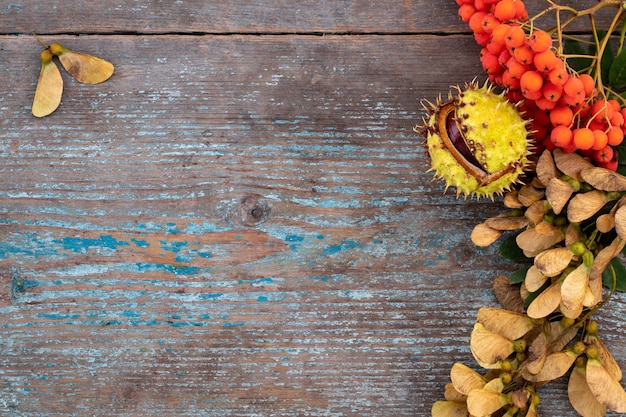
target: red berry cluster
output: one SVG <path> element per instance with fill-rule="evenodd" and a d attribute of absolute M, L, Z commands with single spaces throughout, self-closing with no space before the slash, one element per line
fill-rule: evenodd
<path fill-rule="evenodd" d="M 614 170 L 618 167 L 617 154 L 612 147 L 620 144 L 626 132 L 626 109 L 622 109 L 617 101 L 600 99 L 593 78 L 587 74 L 578 74 L 568 69 L 563 59 L 556 52 L 551 34 L 537 28 L 528 34 L 523 23 L 529 19 L 523 0 L 455 0 L 459 7 L 459 15 L 463 21 L 468 23 L 475 39 L 482 48 L 480 56 L 481 63 L 491 82 L 508 90 L 508 98 L 515 103 L 522 103 L 520 109 L 531 121 L 534 140 L 538 149 L 560 147 L 566 152 L 578 152 L 588 157 L 598 165 Z"/>

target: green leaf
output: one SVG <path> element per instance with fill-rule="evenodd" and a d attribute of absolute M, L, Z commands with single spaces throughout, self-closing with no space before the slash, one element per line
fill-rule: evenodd
<path fill-rule="evenodd" d="M 567 58 L 567 63 L 571 68 L 577 72 L 581 72 L 591 66 L 593 61 L 591 58 L 573 57 L 571 58 Z M 587 53 L 584 49 L 579 42 L 572 39 L 566 39 L 564 45 L 564 55 L 587 55 Z"/>
<path fill-rule="evenodd" d="M 609 81 L 609 85 L 615 88 L 619 88 L 626 87 L 626 50 L 622 50 L 615 59 L 610 68 L 608 80 Z"/>
<path fill-rule="evenodd" d="M 622 292 L 626 292 L 626 268 L 618 258 L 613 258 L 608 267 L 604 270 L 602 275 L 603 285 L 611 289 L 613 285 L 614 275 L 615 277 L 616 290 Z"/>
<path fill-rule="evenodd" d="M 498 249 L 501 256 L 505 258 L 516 262 L 520 262 L 527 261 L 529 258 L 525 256 L 523 252 L 519 247 L 516 242 L 517 233 L 516 235 L 510 236 L 503 240 Z"/>
<path fill-rule="evenodd" d="M 514 272 L 510 277 L 510 284 L 515 284 L 522 283 L 525 279 L 527 272 L 530 267 L 531 266 L 526 266 Z"/>

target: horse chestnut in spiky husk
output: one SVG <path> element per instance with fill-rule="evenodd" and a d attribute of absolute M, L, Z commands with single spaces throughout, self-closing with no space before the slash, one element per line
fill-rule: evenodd
<path fill-rule="evenodd" d="M 449 95 L 449 101 L 445 104 L 440 97 L 436 104 L 429 103 L 429 117 L 417 131 L 425 136 L 432 167 L 429 171 L 435 171 L 435 176 L 446 180 L 446 189 L 451 186 L 456 188 L 458 195 L 492 198 L 510 189 L 519 179 L 528 163 L 531 145 L 528 138 L 527 123 L 522 117 L 516 107 L 508 101 L 504 95 L 495 93 L 488 84 L 479 88 L 474 82 L 465 86 L 464 90 L 457 86 L 458 96 Z"/>

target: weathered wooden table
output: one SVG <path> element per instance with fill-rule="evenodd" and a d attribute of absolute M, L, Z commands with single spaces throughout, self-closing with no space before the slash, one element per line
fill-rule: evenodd
<path fill-rule="evenodd" d="M 428 160 L 412 127 L 425 115 L 419 100 L 447 93 L 449 86 L 482 77 L 477 46 L 457 15 L 453 0 L 321 1 L 254 0 L 106 1 L 0 1 L 0 75 L 3 86 L 0 96 L 0 416 L 426 416 L 434 400 L 441 399 L 450 368 L 456 360 L 474 366 L 467 341 L 478 307 L 497 305 L 489 288 L 495 275 L 516 270 L 492 249 L 478 249 L 469 242 L 470 229 L 481 219 L 500 211 L 498 203 L 457 200 L 427 173 Z M 34 30 L 46 41 L 107 58 L 117 66 L 114 76 L 102 85 L 81 85 L 66 75 L 62 106 L 49 117 L 38 119 L 29 113 L 39 70 L 40 45 L 30 34 Z M 622 324 L 624 298 L 619 296 L 613 309 L 598 318 L 619 363 L 626 363 L 626 328 Z M 542 416 L 571 415 L 562 381 L 545 388 Z"/>

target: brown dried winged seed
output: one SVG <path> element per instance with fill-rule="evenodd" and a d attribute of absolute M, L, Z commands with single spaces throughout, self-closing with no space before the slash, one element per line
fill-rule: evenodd
<path fill-rule="evenodd" d="M 513 190 L 511 191 L 506 193 L 504 196 L 503 202 L 505 206 L 512 209 L 516 209 L 523 208 L 524 206 L 519 200 L 518 196 L 518 192 L 517 190 Z"/>
<path fill-rule="evenodd" d="M 458 392 L 454 387 L 452 383 L 449 383 L 445 385 L 444 392 L 444 397 L 447 401 L 456 402 L 461 402 L 465 405 L 466 397 L 466 396 Z"/>
<path fill-rule="evenodd" d="M 474 390 L 468 395 L 467 404 L 467 410 L 470 416 L 488 416 L 496 412 L 506 404 L 506 395 L 495 391 L 484 389 Z"/>
<path fill-rule="evenodd" d="M 580 174 L 583 180 L 595 188 L 604 191 L 626 191 L 626 177 L 616 172 L 600 167 L 593 167 L 582 170 Z"/>
<path fill-rule="evenodd" d="M 619 237 L 626 240 L 626 206 L 621 206 L 615 213 L 615 229 Z"/>
<path fill-rule="evenodd" d="M 577 360 L 576 364 L 570 373 L 570 377 L 568 383 L 568 395 L 570 402 L 573 407 L 581 416 L 592 417 L 602 417 L 606 414 L 606 409 L 595 397 L 588 386 L 586 378 L 586 373 L 584 365 L 579 365 Z"/>
<path fill-rule="evenodd" d="M 593 190 L 588 192 L 576 194 L 570 201 L 568 207 L 567 214 L 569 222 L 580 222 L 591 217 L 599 211 L 607 202 L 605 196 L 605 192 L 598 190 Z"/>
<path fill-rule="evenodd" d="M 622 379 L 623 375 L 621 369 L 619 365 L 603 342 L 598 338 L 597 334 L 590 334 L 588 332 L 584 340 L 587 344 L 595 346 L 598 351 L 599 358 L 606 370 L 610 373 L 612 377 L 619 381 Z"/>
<path fill-rule="evenodd" d="M 521 313 L 525 311 L 524 304 L 519 291 L 519 285 L 510 284 L 510 280 L 507 276 L 502 275 L 495 277 L 492 288 L 494 295 L 498 302 L 505 308 L 510 311 Z"/>
<path fill-rule="evenodd" d="M 526 218 L 531 222 L 529 223 L 536 225 L 542 222 L 546 214 L 546 207 L 545 200 L 539 200 L 534 203 L 529 207 L 527 209 L 524 214 Z"/>
<path fill-rule="evenodd" d="M 527 370 L 532 374 L 536 374 L 540 372 L 544 365 L 548 354 L 548 345 L 547 338 L 544 332 L 540 332 L 534 340 L 529 344 L 527 352 L 528 352 L 528 358 L 526 364 Z"/>
<path fill-rule="evenodd" d="M 490 227 L 497 230 L 504 231 L 518 230 L 528 225 L 528 219 L 523 216 L 512 216 L 505 214 L 490 218 L 485 221 L 485 224 Z"/>
<path fill-rule="evenodd" d="M 607 233 L 615 228 L 615 217 L 614 213 L 607 213 L 599 216 L 596 220 L 596 227 L 600 233 Z"/>
<path fill-rule="evenodd" d="M 555 214 L 560 214 L 562 210 L 565 206 L 569 200 L 574 191 L 574 189 L 571 185 L 564 181 L 560 179 L 555 177 L 556 178 L 551 178 L 546 189 L 546 197 L 552 208 Z"/>
<path fill-rule="evenodd" d="M 586 380 L 591 391 L 599 402 L 608 408 L 619 413 L 626 413 L 626 393 L 618 381 L 614 378 L 611 375 L 602 364 L 599 359 L 595 359 L 589 358 L 587 362 L 586 371 Z"/>
<path fill-rule="evenodd" d="M 594 165 L 582 156 L 576 153 L 565 153 L 561 150 L 557 148 L 553 152 L 554 161 L 558 169 L 565 174 L 582 182 L 582 177 L 580 176 L 580 172 L 585 169 L 594 167 Z"/>
<path fill-rule="evenodd" d="M 537 163 L 536 167 L 536 171 L 537 177 L 545 187 L 546 187 L 551 179 L 557 177 L 558 173 L 551 152 L 546 149 L 540 156 Z"/>
<path fill-rule="evenodd" d="M 504 359 L 514 352 L 514 343 L 510 340 L 495 333 L 488 331 L 481 323 L 475 323 L 470 336 L 470 350 L 477 361 L 489 364 L 494 364 L 499 361 Z"/>
<path fill-rule="evenodd" d="M 602 274 L 614 257 L 621 252 L 626 244 L 626 240 L 618 237 L 613 240 L 611 244 L 601 249 L 595 257 L 589 274 L 590 276 L 590 286 L 595 281 L 602 282 Z"/>
<path fill-rule="evenodd" d="M 557 352 L 548 355 L 541 371 L 536 374 L 532 374 L 524 367 L 521 371 L 522 378 L 532 382 L 545 382 L 554 380 L 564 375 L 572 365 L 578 356 L 577 354 L 570 350 L 563 351 Z"/>
<path fill-rule="evenodd" d="M 553 277 L 562 273 L 567 267 L 574 256 L 574 253 L 567 248 L 563 247 L 559 247 L 544 251 L 537 255 L 534 260 L 534 266 L 544 275 L 548 277 Z"/>
<path fill-rule="evenodd" d="M 548 277 L 541 272 L 534 264 L 528 270 L 525 277 L 524 283 L 528 291 L 534 292 L 540 289 L 544 284 L 547 281 Z"/>
<path fill-rule="evenodd" d="M 537 326 L 537 323 L 526 315 L 497 308 L 485 308 L 478 309 L 477 316 L 477 322 L 482 324 L 486 329 L 510 340 L 516 340 L 521 338 L 531 330 Z"/>
<path fill-rule="evenodd" d="M 581 240 L 581 232 L 579 228 L 577 225 L 571 224 L 569 224 L 566 230 L 565 237 L 565 246 L 569 247 L 571 245 Z"/>
<path fill-rule="evenodd" d="M 546 225 L 541 228 L 542 233 L 539 234 L 538 227 L 526 229 L 516 237 L 516 242 L 527 257 L 531 258 L 558 243 L 564 240 L 564 235 L 560 228 L 546 223 L 541 223 L 541 225 Z"/>
<path fill-rule="evenodd" d="M 450 373 L 451 382 L 455 390 L 461 394 L 468 395 L 471 390 L 483 388 L 487 382 L 480 374 L 462 363 L 457 362 L 452 366 Z"/>
<path fill-rule="evenodd" d="M 488 246 L 495 242 L 503 233 L 502 231 L 494 229 L 488 226 L 484 222 L 476 225 L 473 229 L 471 233 L 471 240 L 475 245 L 483 247 Z"/>
<path fill-rule="evenodd" d="M 560 282 L 556 281 L 545 290 L 540 293 L 528 306 L 527 313 L 529 317 L 537 319 L 545 317 L 552 313 L 559 306 L 561 299 L 561 286 Z"/>
<path fill-rule="evenodd" d="M 521 203 L 526 207 L 528 207 L 537 201 L 542 199 L 545 195 L 545 191 L 543 189 L 539 189 L 527 184 L 519 188 L 518 194 L 518 198 Z"/>
<path fill-rule="evenodd" d="M 589 276 L 588 268 L 584 264 L 580 264 L 575 270 L 568 274 L 562 283 L 561 288 L 561 298 L 560 310 L 567 318 L 575 319 L 580 315 L 583 309 L 583 301 L 588 288 Z"/>
<path fill-rule="evenodd" d="M 462 401 L 454 401 L 450 400 L 446 401 L 438 401 L 434 402 L 431 409 L 431 413 L 432 417 L 445 417 L 464 416 L 468 415 L 465 399 Z"/>

